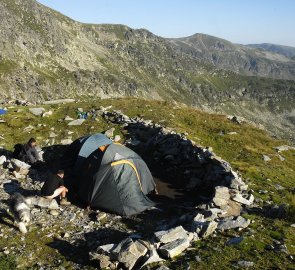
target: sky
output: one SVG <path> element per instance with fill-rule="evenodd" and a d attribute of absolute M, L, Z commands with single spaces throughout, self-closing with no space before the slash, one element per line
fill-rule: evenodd
<path fill-rule="evenodd" d="M 144 28 L 160 36 L 165 37 L 173 38 L 190 36 L 196 33 L 203 33 L 223 38 L 235 43 L 247 44 L 254 43 L 271 43 L 291 46 L 295 47 L 295 0 L 38 0 L 39 2 L 60 12 L 70 17 L 75 20 L 86 23 L 111 23 L 128 25 L 133 28 Z"/>

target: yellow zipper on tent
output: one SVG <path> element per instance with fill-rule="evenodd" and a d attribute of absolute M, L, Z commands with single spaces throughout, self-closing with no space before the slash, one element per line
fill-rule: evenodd
<path fill-rule="evenodd" d="M 138 181 L 142 192 L 143 192 L 141 183 L 139 175 L 137 169 L 133 163 L 127 160 L 121 160 L 113 162 L 111 164 L 112 167 L 117 165 L 126 164 L 130 165 L 133 169 L 135 172 L 137 176 Z"/>

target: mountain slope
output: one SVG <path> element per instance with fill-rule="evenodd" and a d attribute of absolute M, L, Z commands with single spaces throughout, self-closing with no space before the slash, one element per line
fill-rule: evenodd
<path fill-rule="evenodd" d="M 267 43 L 264 43 L 260 44 L 251 44 L 245 45 L 248 47 L 258 49 L 262 49 L 262 50 L 276 53 L 280 54 L 292 59 L 293 60 L 295 60 L 295 48 L 293 47 L 280 45 Z"/>
<path fill-rule="evenodd" d="M 291 59 L 288 55 L 281 54 L 279 50 L 257 50 L 248 46 L 234 44 L 226 40 L 203 34 L 197 34 L 184 38 L 170 39 L 170 40 L 180 52 L 187 54 L 194 58 L 208 62 L 217 67 L 227 69 L 245 75 L 251 75 L 281 79 L 295 79 L 295 61 Z"/>
<path fill-rule="evenodd" d="M 78 23 L 61 14 L 46 7 L 33 0 L 22 1 L 18 0 L 0 0 L 0 15 L 2 19 L 0 37 L 0 99 L 23 98 L 35 102 L 40 102 L 50 99 L 66 97 L 103 97 L 138 96 L 150 99 L 158 99 L 175 101 L 213 112 L 219 112 L 239 115 L 264 126 L 273 133 L 284 138 L 293 139 L 294 117 L 295 81 L 277 80 L 266 78 L 250 77 L 238 74 L 210 63 L 206 59 L 183 52 L 175 42 L 157 36 L 143 29 L 135 30 L 123 25 L 95 25 Z M 291 67 L 286 75 L 293 73 Z M 235 46 L 227 42 L 227 46 Z M 277 64 L 277 60 L 269 63 Z M 199 55 L 207 56 L 203 52 Z M 281 60 L 287 59 L 279 56 Z"/>

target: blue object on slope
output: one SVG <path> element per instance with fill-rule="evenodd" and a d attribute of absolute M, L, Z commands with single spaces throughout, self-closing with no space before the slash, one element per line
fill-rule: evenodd
<path fill-rule="evenodd" d="M 3 115 L 7 113 L 7 111 L 3 109 L 0 109 L 0 115 Z"/>

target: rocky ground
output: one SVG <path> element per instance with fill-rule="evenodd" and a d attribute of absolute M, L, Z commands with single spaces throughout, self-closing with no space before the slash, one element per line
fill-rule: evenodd
<path fill-rule="evenodd" d="M 216 155 L 213 149 L 217 149 L 218 155 L 228 156 L 228 153 L 220 151 L 218 147 L 202 147 L 203 142 L 195 134 L 175 132 L 154 115 L 152 120 L 145 115 L 153 112 L 155 104 L 139 104 L 138 109 L 142 113 L 135 113 L 127 109 L 133 101 L 103 101 L 95 111 L 94 119 L 75 120 L 75 110 L 93 108 L 93 104 L 61 104 L 47 105 L 41 108 L 32 107 L 26 108 L 17 106 L 9 109 L 15 112 L 3 117 L 5 128 L 0 130 L 4 143 L 0 159 L 0 197 L 1 263 L 10 269 L 16 264 L 21 269 L 83 269 L 106 268 L 137 269 L 145 264 L 145 269 L 213 269 L 220 262 L 220 269 L 237 268 L 270 269 L 292 269 L 294 252 L 294 214 L 286 203 L 277 203 L 276 193 L 283 197 L 291 193 L 294 182 L 292 174 L 280 164 L 280 169 L 290 178 L 290 182 L 269 179 L 261 186 L 258 179 L 248 177 L 243 181 L 240 172 L 243 166 L 242 159 L 232 160 L 235 168 L 229 163 Z M 158 203 L 157 207 L 134 217 L 123 217 L 95 210 L 84 209 L 75 199 L 71 205 L 49 210 L 47 205 L 31 206 L 32 220 L 27 234 L 23 235 L 17 230 L 7 209 L 10 195 L 17 191 L 27 196 L 37 195 L 46 177 L 46 172 L 56 165 L 64 148 L 79 135 L 103 131 L 115 140 L 126 144 L 142 155 L 150 167 L 155 177 L 178 194 L 172 199 L 165 196 L 167 189 L 160 190 L 160 196 L 152 198 Z M 27 136 L 33 135 L 39 138 L 45 152 L 44 157 L 50 162 L 47 168 L 38 169 L 20 170 L 10 154 L 12 144 L 18 142 L 15 128 L 31 132 Z M 274 161 L 289 165 L 294 157 L 294 148 L 277 141 L 272 153 L 266 150 L 258 153 L 263 166 L 274 169 Z M 225 130 L 221 136 L 214 119 L 207 115 L 205 121 L 214 123 L 214 133 L 219 133 L 218 138 L 242 136 L 243 124 L 232 118 L 222 120 L 224 130 L 227 122 L 235 130 Z M 187 122 L 187 126 L 177 127 L 180 132 L 184 130 L 191 131 L 192 114 L 183 122 L 176 110 L 162 103 L 160 117 L 166 119 L 164 113 L 172 114 L 182 123 Z M 248 128 L 257 136 L 256 132 L 266 135 L 260 129 Z M 255 170 L 247 154 L 243 162 L 248 158 L 248 166 Z M 22 117 L 22 121 L 16 128 L 12 125 Z M 270 146 L 269 138 L 265 137 L 264 143 Z M 122 108 L 126 114 L 118 111 L 116 107 Z M 233 142 L 226 141 L 230 149 Z M 292 206 L 292 197 L 288 197 L 289 202 Z M 249 171 L 241 174 L 249 176 Z"/>

